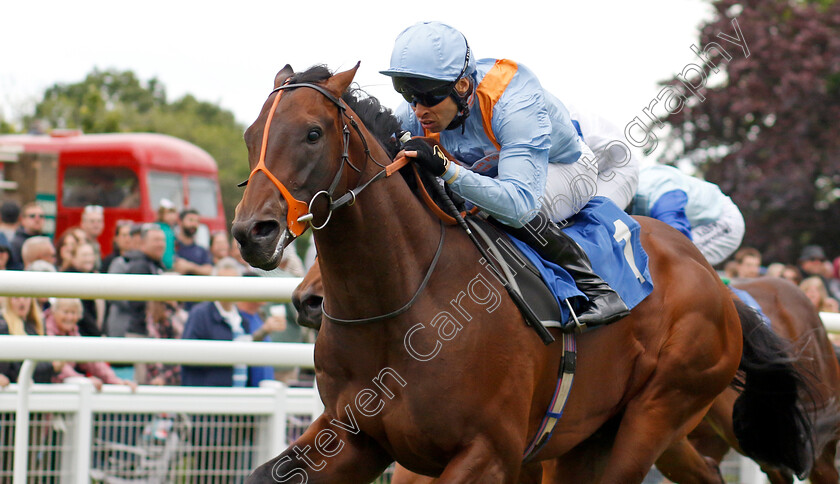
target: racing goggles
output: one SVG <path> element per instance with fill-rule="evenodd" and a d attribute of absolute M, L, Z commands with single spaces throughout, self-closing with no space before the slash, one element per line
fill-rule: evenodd
<path fill-rule="evenodd" d="M 432 107 L 439 104 L 452 94 L 456 81 L 449 82 L 444 81 L 405 77 L 393 77 L 393 82 L 394 88 L 405 100 L 413 105 L 420 104 L 427 107 Z"/>

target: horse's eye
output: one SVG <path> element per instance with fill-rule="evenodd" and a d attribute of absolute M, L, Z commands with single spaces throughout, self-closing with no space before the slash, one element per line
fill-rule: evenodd
<path fill-rule="evenodd" d="M 308 132 L 307 137 L 307 141 L 311 143 L 315 142 L 320 138 L 322 133 L 319 129 L 313 128 Z"/>

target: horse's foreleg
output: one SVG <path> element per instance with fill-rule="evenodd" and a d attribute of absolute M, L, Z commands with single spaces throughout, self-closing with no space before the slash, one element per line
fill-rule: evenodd
<path fill-rule="evenodd" d="M 395 467 L 391 480 L 391 484 L 432 484 L 436 482 L 436 478 L 424 476 L 411 472 L 398 464 Z"/>
<path fill-rule="evenodd" d="M 656 466 L 665 477 L 674 482 L 685 483 L 724 483 L 717 463 L 712 458 L 701 456 L 685 437 L 666 449 L 656 462 Z"/>
<path fill-rule="evenodd" d="M 391 461 L 390 456 L 372 439 L 359 431 L 355 435 L 340 427 L 330 424 L 331 417 L 322 415 L 310 425 L 303 435 L 292 444 L 286 451 L 257 468 L 245 482 L 249 484 L 287 483 L 339 483 L 343 484 L 368 483 L 384 471 Z"/>
<path fill-rule="evenodd" d="M 812 484 L 838 483 L 838 472 L 834 464 L 837 445 L 837 440 L 827 443 L 822 452 L 816 460 L 813 468 L 808 478 Z"/>
<path fill-rule="evenodd" d="M 436 482 L 440 484 L 466 484 L 470 483 L 483 484 L 514 484 L 518 483 L 521 461 L 521 456 L 515 452 L 499 453 L 487 438 L 477 437 L 449 462 Z"/>

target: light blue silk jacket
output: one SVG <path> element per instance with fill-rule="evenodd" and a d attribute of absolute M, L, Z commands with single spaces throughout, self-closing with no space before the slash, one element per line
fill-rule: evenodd
<path fill-rule="evenodd" d="M 520 227 L 534 216 L 541 206 L 541 198 L 545 188 L 548 163 L 574 163 L 581 157 L 581 141 L 564 104 L 544 89 L 534 74 L 520 63 L 517 71 L 494 107 L 490 117 L 492 131 L 502 150 L 497 149 L 484 132 L 484 116 L 474 93 L 469 97 L 470 113 L 464 124 L 463 135 L 461 128 L 440 132 L 441 144 L 468 169 L 459 169 L 457 178 L 451 183 L 452 190 L 502 222 L 515 227 Z M 403 103 L 395 113 L 405 129 L 417 137 L 425 134 L 409 103 Z M 472 85 L 477 87 L 496 59 L 482 59 L 477 62 Z M 442 177 L 447 180 L 455 174 L 454 166 Z"/>

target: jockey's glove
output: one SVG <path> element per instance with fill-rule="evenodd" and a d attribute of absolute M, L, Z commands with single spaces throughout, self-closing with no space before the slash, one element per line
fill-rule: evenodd
<path fill-rule="evenodd" d="M 403 149 L 408 157 L 413 158 L 420 167 L 432 174 L 439 177 L 443 175 L 448 169 L 450 162 L 445 156 L 438 145 L 432 147 L 425 141 L 421 139 L 412 139 L 403 144 Z"/>

